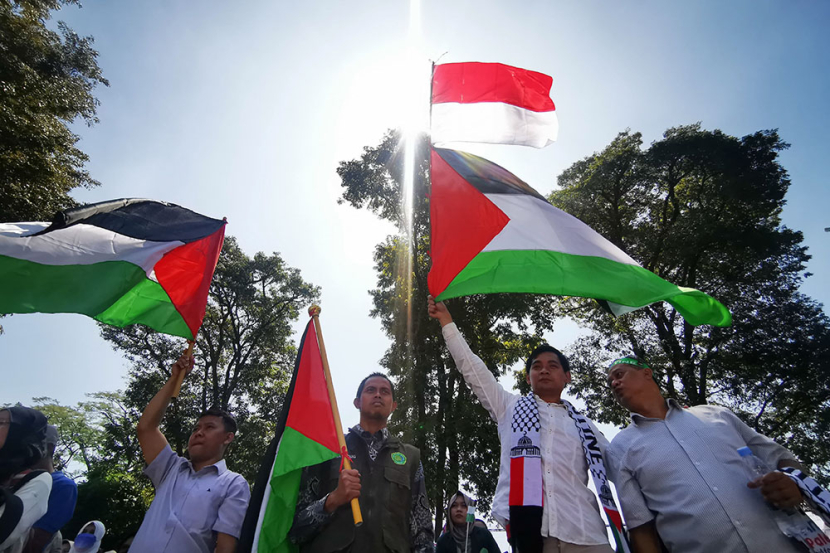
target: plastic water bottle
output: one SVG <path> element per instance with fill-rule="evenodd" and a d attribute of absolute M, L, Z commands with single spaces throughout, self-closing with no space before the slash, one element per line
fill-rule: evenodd
<path fill-rule="evenodd" d="M 805 515 L 797 509 L 791 509 L 783 510 L 768 504 L 774 520 L 783 534 L 808 546 L 809 550 L 816 553 L 830 552 L 830 542 L 817 526 Z M 753 481 L 769 473 L 770 469 L 764 462 L 753 454 L 749 447 L 742 447 L 737 450 L 744 465 L 749 481 Z"/>
<path fill-rule="evenodd" d="M 750 481 L 753 481 L 768 474 L 770 471 L 769 467 L 759 458 L 753 454 L 750 448 L 745 446 L 737 449 L 743 463 L 745 470 Z"/>

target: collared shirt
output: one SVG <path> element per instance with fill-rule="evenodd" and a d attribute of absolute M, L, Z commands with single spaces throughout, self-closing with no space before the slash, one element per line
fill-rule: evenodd
<path fill-rule="evenodd" d="M 310 477 L 308 466 L 303 469 L 294 522 L 289 534 L 290 539 L 295 543 L 302 543 L 321 530 L 333 515 L 325 511 L 325 501 L 329 494 L 320 494 L 320 481 Z M 432 515 L 427 496 L 423 466 L 420 462 L 416 473 L 410 513 L 410 529 L 413 541 L 413 551 L 417 553 L 431 553 L 434 549 L 434 532 L 432 526 Z M 349 430 L 359 435 L 366 442 L 370 458 L 374 462 L 389 437 L 388 429 L 384 428 L 373 434 L 365 430 L 358 424 Z"/>
<path fill-rule="evenodd" d="M 544 498 L 542 522 L 542 536 L 553 537 L 570 544 L 587 545 L 608 544 L 607 532 L 594 494 L 588 487 L 588 468 L 578 429 L 563 404 L 546 402 L 535 395 L 541 419 L 541 439 Z M 513 411 L 520 395 L 508 392 L 499 383 L 480 358 L 473 354 L 454 323 L 442 327 L 442 333 L 457 367 L 480 401 L 497 423 L 501 447 L 501 457 L 499 474 L 492 514 L 503 526 L 509 519 L 510 459 Z M 608 442 L 599 430 L 589 421 L 603 453 Z"/>
<path fill-rule="evenodd" d="M 779 552 L 798 551 L 778 529 L 759 490 L 747 488 L 748 477 L 736 449 L 747 446 L 773 470 L 782 459 L 795 459 L 789 451 L 750 428 L 728 409 L 707 405 L 683 409 L 675 400 L 668 400 L 668 412 L 663 420 L 632 414 L 632 423 L 615 437 L 607 451 L 608 464 L 628 527 L 634 528 L 654 520 L 660 537 L 670 551 L 681 551 L 685 553 L 774 551 Z"/>
<path fill-rule="evenodd" d="M 250 497 L 250 487 L 242 476 L 227 469 L 225 461 L 204 467 L 195 473 L 189 460 L 179 456 L 167 445 L 144 471 L 155 487 L 156 494 L 129 551 L 135 553 L 213 553 L 216 545 L 216 533 L 221 532 L 238 538 Z"/>

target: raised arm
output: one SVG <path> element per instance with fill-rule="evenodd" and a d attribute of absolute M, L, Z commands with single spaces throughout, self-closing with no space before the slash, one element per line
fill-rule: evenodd
<path fill-rule="evenodd" d="M 137 434 L 139 442 L 145 461 L 149 465 L 168 444 L 167 440 L 160 430 L 159 426 L 172 397 L 179 375 L 184 370 L 187 375 L 192 370 L 195 361 L 193 356 L 182 355 L 171 367 L 171 376 L 165 384 L 147 405 L 137 425 Z"/>
<path fill-rule="evenodd" d="M 451 315 L 443 302 L 435 302 L 432 296 L 428 296 L 428 312 L 431 317 L 437 319 L 441 325 L 443 335 L 446 341 L 448 349 L 459 371 L 478 399 L 496 421 L 500 420 L 506 409 L 512 395 L 503 388 L 481 359 L 473 353 L 453 322 Z"/>

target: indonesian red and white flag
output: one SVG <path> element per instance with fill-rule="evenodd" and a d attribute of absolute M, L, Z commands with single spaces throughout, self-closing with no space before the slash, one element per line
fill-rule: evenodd
<path fill-rule="evenodd" d="M 450 142 L 472 142 L 523 145 L 542 148 L 556 140 L 558 133 L 558 122 L 554 103 L 550 96 L 552 77 L 544 74 L 498 63 L 469 62 L 435 65 L 432 87 L 432 116 L 431 135 L 433 144 L 442 144 Z"/>

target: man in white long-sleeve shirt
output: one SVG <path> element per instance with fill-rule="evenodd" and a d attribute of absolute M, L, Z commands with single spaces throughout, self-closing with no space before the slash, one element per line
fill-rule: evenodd
<path fill-rule="evenodd" d="M 504 389 L 479 357 L 473 354 L 454 323 L 446 305 L 429 297 L 429 316 L 439 320 L 449 350 L 462 376 L 498 425 L 501 448 L 499 479 L 493 504 L 493 516 L 508 529 L 514 552 L 603 553 L 612 552 L 595 496 L 587 486 L 588 466 L 582 443 L 583 438 L 561 397 L 564 387 L 570 380 L 569 366 L 566 357 L 550 346 L 541 346 L 533 352 L 527 362 L 527 379 L 531 386 L 535 405 L 530 405 L 530 418 L 535 422 L 538 408 L 537 434 L 539 442 L 537 447 L 524 438 L 516 439 L 516 430 L 525 398 Z M 541 457 L 541 487 L 532 478 L 537 466 L 525 461 L 522 472 L 524 482 L 511 482 L 511 466 L 516 467 L 518 448 L 532 447 L 534 455 L 528 457 Z M 513 508 L 521 503 L 522 490 L 526 497 L 539 494 L 539 501 L 525 505 L 542 505 L 536 508 L 541 514 L 541 528 L 525 522 L 533 517 L 532 510 L 518 511 Z M 608 442 L 589 420 L 598 448 L 603 453 Z M 532 514 L 511 522 L 510 512 Z"/>

